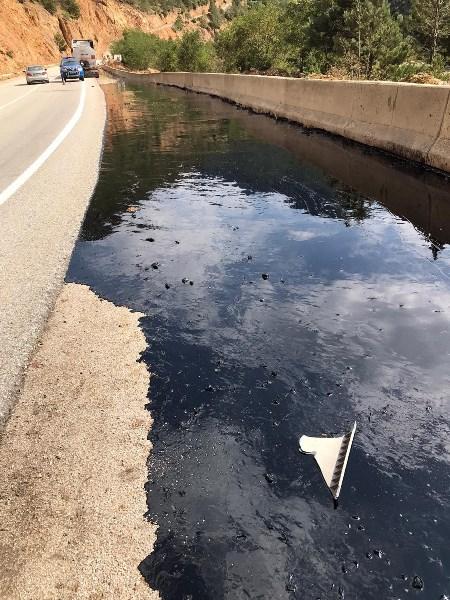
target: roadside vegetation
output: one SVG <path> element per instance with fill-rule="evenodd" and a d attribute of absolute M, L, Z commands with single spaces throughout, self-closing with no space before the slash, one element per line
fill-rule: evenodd
<path fill-rule="evenodd" d="M 219 66 L 213 42 L 204 42 L 198 30 L 185 32 L 179 40 L 163 40 L 152 34 L 147 34 L 137 30 L 127 30 L 123 35 L 122 39 L 112 45 L 112 53 L 121 54 L 124 64 L 132 69 L 143 70 L 151 68 L 163 71 L 188 71 L 205 72 L 209 70 L 217 70 Z"/>
<path fill-rule="evenodd" d="M 165 15 L 176 9 L 180 9 L 188 11 L 197 8 L 198 6 L 207 5 L 209 0 L 120 0 L 121 2 L 129 4 L 143 11 Z"/>
<path fill-rule="evenodd" d="M 45 8 L 50 14 L 54 14 L 57 12 L 58 6 L 62 9 L 64 16 L 68 19 L 77 19 L 80 15 L 80 8 L 77 0 L 35 0 Z"/>
<path fill-rule="evenodd" d="M 60 32 L 57 32 L 54 36 L 54 40 L 58 48 L 58 49 L 61 53 L 65 51 L 67 48 L 67 44 L 64 38 Z"/>
<path fill-rule="evenodd" d="M 135 31 L 127 31 L 121 40 L 115 44 L 114 52 L 122 54 L 125 65 L 135 69 L 152 68 L 169 71 L 180 70 L 278 74 L 293 76 L 315 76 L 329 78 L 384 79 L 424 82 L 449 78 L 450 44 L 450 0 L 394 0 L 390 3 L 386 0 L 250 0 L 244 7 L 236 0 L 225 13 L 219 11 L 212 0 L 209 9 L 207 27 L 214 37 L 214 42 L 204 41 L 198 32 L 185 33 L 179 41 L 167 41 Z M 176 25 L 181 32 L 181 21 Z"/>

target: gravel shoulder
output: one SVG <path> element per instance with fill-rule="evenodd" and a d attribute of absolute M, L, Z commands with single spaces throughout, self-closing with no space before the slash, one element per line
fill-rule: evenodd
<path fill-rule="evenodd" d="M 146 437 L 152 421 L 146 408 L 149 374 L 143 362 L 138 362 L 140 354 L 146 347 L 145 338 L 138 325 L 140 315 L 100 299 L 85 286 L 67 283 L 63 289 L 30 364 L 24 386 L 12 415 L 6 425 L 0 447 L 0 528 L 0 598 L 9 600 L 114 598 L 127 599 L 157 599 L 159 594 L 149 589 L 138 571 L 139 562 L 152 550 L 156 527 L 145 520 L 146 503 L 145 499 L 146 463 L 150 447 Z"/>

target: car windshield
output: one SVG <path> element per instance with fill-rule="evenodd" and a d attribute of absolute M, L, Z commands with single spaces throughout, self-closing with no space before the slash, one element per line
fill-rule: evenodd
<path fill-rule="evenodd" d="M 64 62 L 63 60 L 63 65 L 70 66 L 77 66 L 79 64 L 78 61 L 74 60 L 65 60 Z"/>
<path fill-rule="evenodd" d="M 28 69 L 27 70 L 31 72 L 35 72 L 39 71 L 44 70 L 44 67 L 40 66 L 30 66 L 26 68 Z"/>

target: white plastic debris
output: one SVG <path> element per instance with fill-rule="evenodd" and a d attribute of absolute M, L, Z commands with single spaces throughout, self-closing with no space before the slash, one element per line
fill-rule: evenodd
<path fill-rule="evenodd" d="M 339 496 L 348 460 L 356 429 L 356 421 L 352 429 L 349 433 L 339 437 L 333 438 L 301 436 L 299 443 L 301 452 L 305 454 L 313 455 L 321 471 L 325 481 L 331 492 L 334 499 L 337 500 Z"/>

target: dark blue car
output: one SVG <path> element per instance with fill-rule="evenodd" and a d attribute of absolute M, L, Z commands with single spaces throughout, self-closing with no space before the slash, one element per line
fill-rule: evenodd
<path fill-rule="evenodd" d="M 84 70 L 82 66 L 76 59 L 70 58 L 64 58 L 60 64 L 60 72 L 63 83 L 70 79 L 77 79 L 84 82 Z"/>

